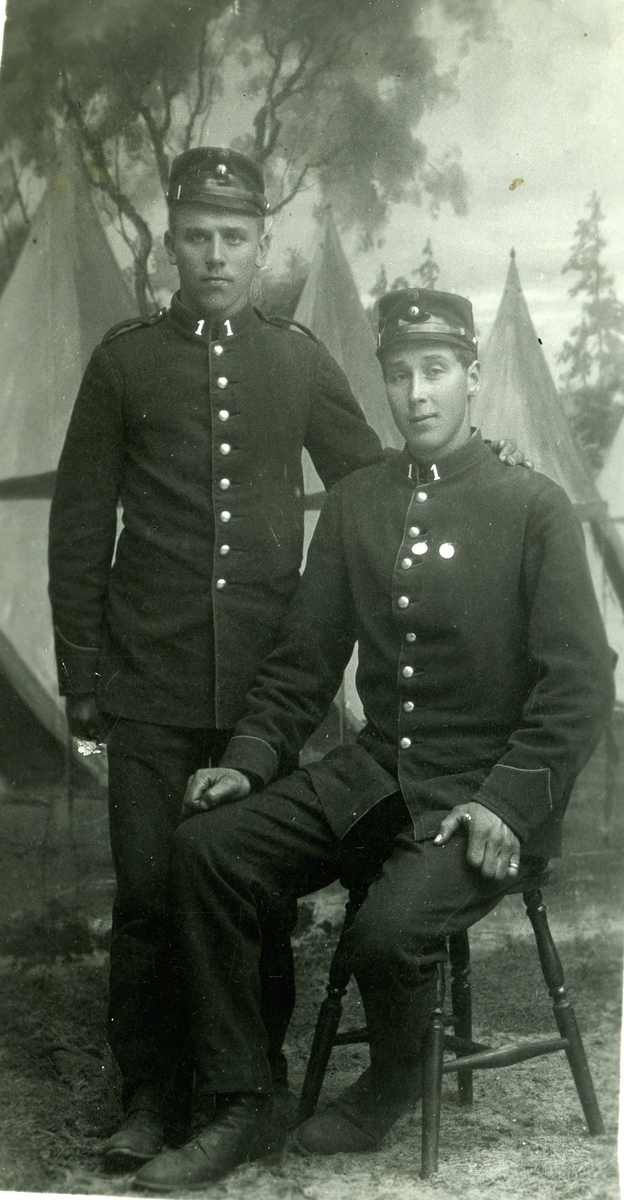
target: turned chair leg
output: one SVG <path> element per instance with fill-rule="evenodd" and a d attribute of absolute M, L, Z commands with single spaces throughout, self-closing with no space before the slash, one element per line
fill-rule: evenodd
<path fill-rule="evenodd" d="M 472 998 L 470 976 L 470 949 L 468 933 L 466 929 L 450 935 L 449 944 L 451 971 L 451 997 L 454 1032 L 455 1036 L 472 1042 Z M 473 1105 L 473 1074 L 470 1069 L 457 1071 L 458 1099 L 460 1106 Z"/>
<path fill-rule="evenodd" d="M 440 1122 L 444 1043 L 444 1017 L 443 1013 L 445 994 L 445 966 L 443 962 L 436 964 L 436 1000 L 425 1035 L 423 1045 L 422 1143 L 421 1178 L 426 1179 L 437 1172 Z"/>
<path fill-rule="evenodd" d="M 548 925 L 546 908 L 543 902 L 541 891 L 535 890 L 523 894 L 524 903 L 534 931 L 543 976 L 553 1003 L 553 1012 L 561 1037 L 567 1041 L 566 1054 L 590 1134 L 599 1135 L 605 1131 L 574 1010 L 567 997 L 562 965 Z"/>
<path fill-rule="evenodd" d="M 346 935 L 365 896 L 357 893 L 347 902 L 345 920 L 340 938 L 332 959 L 326 991 L 326 997 L 320 1008 L 297 1112 L 297 1125 L 311 1117 L 315 1112 L 343 1011 L 343 1001 L 351 976 L 346 949 Z"/>

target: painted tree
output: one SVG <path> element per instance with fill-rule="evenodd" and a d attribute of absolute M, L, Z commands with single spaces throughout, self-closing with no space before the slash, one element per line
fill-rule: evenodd
<path fill-rule="evenodd" d="M 423 288 L 434 290 L 436 286 L 440 273 L 440 269 L 434 258 L 431 238 L 428 238 L 422 251 L 422 259 L 420 265 L 416 269 L 414 273 L 417 280 Z"/>
<path fill-rule="evenodd" d="M 456 154 L 434 161 L 415 131 L 425 112 L 455 94 L 451 74 L 437 70 L 434 41 L 424 29 L 428 14 L 435 6 L 465 38 L 485 38 L 492 21 L 493 0 L 428 0 L 416 7 L 411 0 L 369 0 L 318 0 L 313 6 L 300 0 L 136 0 L 26 0 L 9 0 L 0 91 L 0 136 L 18 140 L 23 158 L 44 172 L 53 155 L 58 126 L 70 120 L 78 136 L 89 178 L 106 212 L 133 252 L 135 297 L 142 312 L 150 309 L 150 259 L 154 208 L 161 204 L 170 162 L 176 152 L 211 140 L 211 124 L 225 107 L 236 116 L 230 143 L 254 156 L 264 166 L 274 213 L 311 187 L 331 204 L 341 226 L 358 232 L 362 246 L 369 245 L 395 202 L 451 204 L 458 213 L 466 209 L 465 179 Z"/>
<path fill-rule="evenodd" d="M 432 243 L 430 236 L 423 247 L 421 261 L 418 267 L 412 269 L 408 276 L 399 274 L 390 284 L 384 264 L 382 264 L 375 281 L 370 291 L 372 302 L 367 311 L 374 329 L 377 325 L 378 303 L 381 296 L 389 292 L 407 289 L 411 287 L 418 286 L 429 289 L 435 289 L 440 273 L 440 269 L 434 258 Z"/>
<path fill-rule="evenodd" d="M 624 307 L 614 290 L 614 279 L 605 266 L 602 256 L 606 243 L 601 231 L 601 224 L 604 219 L 599 198 L 594 191 L 587 205 L 590 214 L 578 221 L 570 256 L 563 268 L 563 273 L 574 272 L 578 277 L 568 293 L 573 297 L 582 296 L 580 320 L 573 328 L 559 355 L 559 360 L 564 367 L 560 379 L 562 394 L 575 433 L 592 466 L 600 468 L 605 450 L 611 441 L 623 412 L 624 388 Z"/>

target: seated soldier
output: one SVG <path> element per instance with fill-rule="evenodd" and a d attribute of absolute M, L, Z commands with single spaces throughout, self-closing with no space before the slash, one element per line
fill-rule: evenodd
<path fill-rule="evenodd" d="M 419 1091 L 421 1042 L 434 1001 L 435 964 L 443 952 L 445 935 L 468 927 L 494 908 L 506 892 L 559 851 L 562 820 L 575 777 L 597 744 L 612 703 L 610 657 L 588 570 L 580 526 L 564 491 L 541 474 L 506 470 L 470 426 L 470 403 L 480 384 L 471 304 L 460 296 L 418 289 L 393 293 L 381 299 L 379 349 L 389 404 L 407 446 L 338 483 L 326 500 L 308 556 L 307 568 L 275 651 L 266 659 L 220 766 L 194 775 L 184 801 L 189 819 L 178 827 L 174 885 L 189 970 L 196 1076 L 196 1109 L 204 1115 L 198 1135 L 183 1148 L 162 1153 L 137 1174 L 137 1185 L 156 1192 L 202 1186 L 264 1150 L 271 1113 L 271 1076 L 259 970 L 263 927 L 297 898 L 340 878 L 348 885 L 364 881 L 369 888 L 348 935 L 349 960 L 361 993 L 370 1037 L 370 1067 L 330 1108 L 307 1121 L 296 1134 L 301 1151 L 322 1154 L 373 1150 Z M 355 745 L 339 747 L 307 769 L 297 769 L 298 751 L 328 710 L 356 641 L 359 648 L 358 687 L 367 721 Z"/>

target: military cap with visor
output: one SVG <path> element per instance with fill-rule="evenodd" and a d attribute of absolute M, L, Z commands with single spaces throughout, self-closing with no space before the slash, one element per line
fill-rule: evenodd
<path fill-rule="evenodd" d="M 472 306 L 469 300 L 458 295 L 430 289 L 411 288 L 385 294 L 379 300 L 379 330 L 377 355 L 381 358 L 389 350 L 401 344 L 427 341 L 449 343 L 470 351 L 477 357 L 477 339 L 475 333 Z"/>
<path fill-rule="evenodd" d="M 264 191 L 264 181 L 262 169 L 259 164 L 247 156 L 228 148 L 202 147 L 185 151 L 174 159 L 171 169 L 166 202 L 170 205 L 186 204 L 203 205 L 263 217 L 267 215 L 269 207 Z"/>

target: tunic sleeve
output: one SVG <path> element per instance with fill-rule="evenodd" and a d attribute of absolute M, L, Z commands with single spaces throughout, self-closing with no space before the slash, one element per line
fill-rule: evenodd
<path fill-rule="evenodd" d="M 304 444 L 327 491 L 339 480 L 357 469 L 383 459 L 384 453 L 377 435 L 368 424 L 360 407 L 353 395 L 346 377 L 324 347 L 320 343 L 317 347 L 318 358 L 312 386 L 308 424 Z"/>
<path fill-rule="evenodd" d="M 528 612 L 528 651 L 533 682 L 523 708 L 522 723 L 510 737 L 507 750 L 473 798 L 500 816 L 523 842 L 550 813 L 561 819 L 574 780 L 596 747 L 610 713 L 614 695 L 611 651 L 607 644 L 586 557 L 582 529 L 564 492 L 553 490 L 536 498 L 528 522 L 524 555 L 523 574 Z"/>
<path fill-rule="evenodd" d="M 355 618 L 346 565 L 342 549 L 340 495 L 333 491 L 326 501 L 310 546 L 306 569 L 283 626 L 279 644 L 274 652 L 266 658 L 245 703 L 245 717 L 238 723 L 221 765 L 250 771 L 267 783 L 273 778 L 296 768 L 300 749 L 325 716 L 338 689 L 356 639 Z"/>
<path fill-rule="evenodd" d="M 105 596 L 115 543 L 117 504 L 120 492 L 123 457 L 122 414 L 122 383 L 104 350 L 98 347 L 89 363 L 77 397 L 60 460 L 51 510 L 49 548 L 50 595 L 53 615 L 59 686 L 62 694 L 94 692 Z"/>

